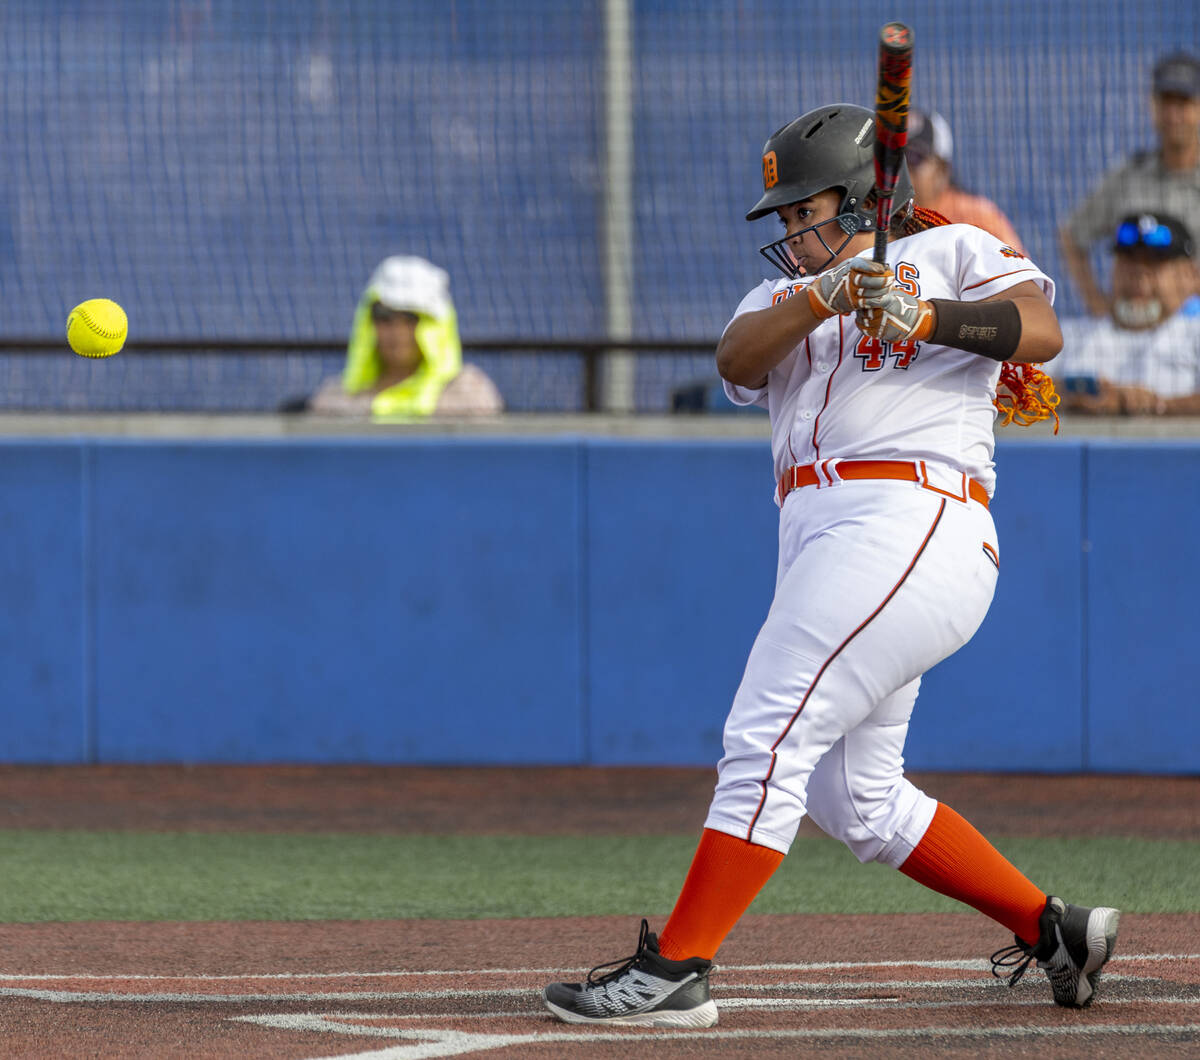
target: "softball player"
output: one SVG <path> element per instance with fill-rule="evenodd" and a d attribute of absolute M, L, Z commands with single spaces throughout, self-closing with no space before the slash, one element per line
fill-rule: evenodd
<path fill-rule="evenodd" d="M 552 983 L 542 994 L 549 1011 L 568 1022 L 710 1027 L 718 1019 L 707 976 L 721 942 L 783 859 L 805 813 L 864 862 L 879 861 L 986 914 L 1013 932 L 1016 944 L 993 955 L 993 971 L 1015 983 L 1033 960 L 1047 972 L 1057 1004 L 1085 1007 L 1116 941 L 1118 910 L 1071 906 L 1033 885 L 966 821 L 904 778 L 902 751 L 922 673 L 969 641 L 988 611 L 1001 557 L 989 506 L 994 489 L 993 435 L 998 383 L 1003 383 L 1005 417 L 1027 421 L 1053 414 L 1054 390 L 1032 364 L 1054 358 L 1061 345 L 1050 278 L 1019 252 L 981 230 L 914 207 L 911 180 L 902 168 L 891 221 L 886 265 L 865 258 L 874 242 L 874 115 L 863 107 L 836 105 L 808 112 L 771 136 L 763 151 L 764 194 L 746 219 L 777 214 L 785 232 L 761 250 L 785 275 L 757 286 L 742 300 L 719 342 L 716 359 L 730 400 L 769 409 L 780 521 L 776 592 L 728 716 L 714 799 L 683 890 L 659 939 L 643 923 L 636 954 L 590 972 L 585 983 Z"/>

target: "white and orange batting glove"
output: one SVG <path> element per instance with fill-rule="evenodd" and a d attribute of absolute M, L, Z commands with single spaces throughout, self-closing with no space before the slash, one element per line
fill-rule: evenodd
<path fill-rule="evenodd" d="M 836 315 L 848 314 L 865 307 L 864 297 L 874 289 L 863 286 L 864 277 L 876 278 L 872 275 L 877 270 L 886 270 L 887 266 L 862 258 L 853 258 L 820 275 L 806 290 L 810 308 L 817 319 L 824 320 Z"/>
<path fill-rule="evenodd" d="M 929 339 L 936 323 L 936 314 L 930 303 L 897 289 L 894 284 L 894 275 L 891 269 L 873 261 L 865 263 L 871 266 L 870 270 L 857 268 L 863 259 L 854 259 L 848 282 L 857 292 L 861 306 L 856 313 L 856 324 L 865 334 L 884 342 L 894 342 Z"/>

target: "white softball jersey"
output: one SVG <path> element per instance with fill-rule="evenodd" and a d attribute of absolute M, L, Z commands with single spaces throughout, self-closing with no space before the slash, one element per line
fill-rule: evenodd
<path fill-rule="evenodd" d="M 775 479 L 795 463 L 821 468 L 812 484 L 791 490 L 780 506 L 778 578 L 771 608 L 755 640 L 724 729 L 724 751 L 706 826 L 786 853 L 806 812 L 828 834 L 843 841 L 860 860 L 901 866 L 926 831 L 938 804 L 904 777 L 903 749 L 922 674 L 965 644 L 981 625 L 992 600 L 1000 564 L 999 544 L 986 499 L 965 490 L 964 473 L 993 492 L 993 399 L 1000 366 L 988 358 L 931 343 L 881 344 L 858 331 L 851 316 L 825 320 L 775 368 L 760 391 L 724 384 L 733 402 L 762 404 L 770 411 Z M 1052 299 L 1054 283 L 1028 259 L 979 228 L 950 224 L 893 241 L 887 252 L 898 282 L 922 298 L 981 300 L 1031 279 Z M 838 476 L 837 460 L 925 462 L 931 473 L 915 481 Z M 740 303 L 738 316 L 804 291 L 811 278 L 762 283 Z M 969 709 L 970 688 L 963 688 L 964 709 Z"/>
<path fill-rule="evenodd" d="M 736 404 L 757 404 L 770 413 L 776 482 L 788 466 L 834 459 L 883 460 L 922 460 L 966 473 L 994 492 L 994 396 L 1001 366 L 989 358 L 928 342 L 884 344 L 858 331 L 852 316 L 838 316 L 822 323 L 769 373 L 766 388 L 753 390 L 724 381 L 725 393 Z M 888 244 L 887 261 L 895 272 L 897 284 L 923 299 L 984 300 L 1025 281 L 1035 281 L 1053 303 L 1054 282 L 1031 261 L 980 228 L 954 223 L 895 240 Z M 744 297 L 732 319 L 801 293 L 814 278 L 765 280 Z"/>

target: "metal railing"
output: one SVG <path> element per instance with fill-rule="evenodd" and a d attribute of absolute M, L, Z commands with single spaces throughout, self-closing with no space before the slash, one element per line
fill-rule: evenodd
<path fill-rule="evenodd" d="M 716 347 L 716 339 L 687 339 L 667 340 L 630 338 L 614 339 L 597 337 L 538 340 L 499 337 L 495 338 L 463 338 L 463 353 L 526 353 L 581 356 L 584 364 L 583 405 L 586 412 L 605 411 L 609 406 L 604 393 L 604 366 L 607 357 L 634 354 L 692 354 L 711 353 Z M 130 339 L 123 348 L 120 355 L 204 353 L 208 355 L 279 354 L 337 354 L 346 352 L 346 337 L 333 338 L 261 339 L 233 338 L 192 338 Z M 68 352 L 64 338 L 34 337 L 0 337 L 0 353 Z"/>

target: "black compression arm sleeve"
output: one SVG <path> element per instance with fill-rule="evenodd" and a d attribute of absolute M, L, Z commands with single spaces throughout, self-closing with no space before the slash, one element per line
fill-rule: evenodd
<path fill-rule="evenodd" d="M 930 299 L 937 312 L 937 322 L 930 337 L 932 342 L 974 353 L 1002 362 L 1012 356 L 1019 346 L 1022 330 L 1020 311 L 1013 301 L 964 302 L 940 299 Z"/>

